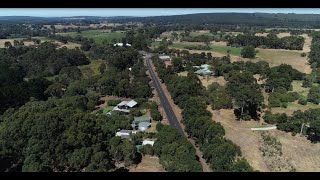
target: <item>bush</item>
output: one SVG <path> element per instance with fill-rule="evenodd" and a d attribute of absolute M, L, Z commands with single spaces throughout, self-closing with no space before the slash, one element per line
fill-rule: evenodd
<path fill-rule="evenodd" d="M 245 46 L 241 51 L 241 56 L 244 58 L 253 58 L 251 59 L 255 58 L 256 52 L 255 53 L 255 48 L 252 46 Z"/>
<path fill-rule="evenodd" d="M 302 105 L 307 105 L 307 101 L 304 99 L 299 99 L 298 103 Z"/>
<path fill-rule="evenodd" d="M 304 52 L 300 54 L 302 58 L 303 57 L 306 57 L 307 54 Z"/>
<path fill-rule="evenodd" d="M 107 103 L 108 106 L 116 106 L 122 101 L 120 100 L 109 100 Z"/>
<path fill-rule="evenodd" d="M 149 155 L 153 156 L 154 155 L 154 151 L 153 147 L 149 144 L 145 145 L 140 149 L 141 154 L 146 155 L 148 154 Z"/>

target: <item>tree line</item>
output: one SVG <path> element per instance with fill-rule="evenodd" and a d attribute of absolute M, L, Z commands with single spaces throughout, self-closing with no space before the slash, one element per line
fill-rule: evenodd
<path fill-rule="evenodd" d="M 186 130 L 190 136 L 196 140 L 204 154 L 204 157 L 211 166 L 214 171 L 252 171 L 252 169 L 248 163 L 244 159 L 237 161 L 237 157 L 242 155 L 239 147 L 223 137 L 225 132 L 220 123 L 212 122 L 212 114 L 206 110 L 207 105 L 205 99 L 205 91 L 198 77 L 192 73 L 188 73 L 188 77 L 180 77 L 176 75 L 172 69 L 166 67 L 163 61 L 154 56 L 153 61 L 155 63 L 156 69 L 160 77 L 166 84 L 171 96 L 176 104 L 182 109 L 183 122 L 186 126 Z M 237 164 L 241 162 L 241 165 Z"/>
<path fill-rule="evenodd" d="M 300 50 L 304 49 L 303 48 L 304 42 L 304 37 L 298 36 L 289 36 L 281 38 L 278 38 L 276 34 L 270 33 L 265 37 L 263 36 L 257 36 L 248 34 L 244 34 L 244 35 L 240 34 L 236 36 L 230 36 L 227 40 L 227 45 L 234 46 L 250 46 L 263 48 L 278 49 Z"/>

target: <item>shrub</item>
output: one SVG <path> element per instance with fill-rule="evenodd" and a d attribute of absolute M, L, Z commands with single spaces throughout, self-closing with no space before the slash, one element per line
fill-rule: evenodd
<path fill-rule="evenodd" d="M 302 105 L 307 105 L 307 101 L 304 99 L 299 99 L 298 103 Z"/>
<path fill-rule="evenodd" d="M 153 147 L 149 144 L 145 145 L 140 149 L 141 154 L 146 155 L 148 154 L 149 155 L 153 156 L 154 155 L 154 151 Z"/>
<path fill-rule="evenodd" d="M 300 54 L 302 58 L 303 57 L 306 57 L 307 54 L 304 52 Z"/>
<path fill-rule="evenodd" d="M 107 103 L 108 106 L 114 106 L 118 105 L 121 101 L 122 100 L 109 100 Z"/>

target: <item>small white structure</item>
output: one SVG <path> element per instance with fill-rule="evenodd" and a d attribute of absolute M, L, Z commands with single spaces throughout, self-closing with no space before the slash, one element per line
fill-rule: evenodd
<path fill-rule="evenodd" d="M 131 139 L 132 130 L 122 130 L 117 132 L 116 131 L 116 136 L 121 137 L 121 139 Z"/>
<path fill-rule="evenodd" d="M 267 127 L 255 128 L 251 128 L 252 131 L 260 131 L 273 130 L 278 128 L 275 126 L 271 127 Z"/>
<path fill-rule="evenodd" d="M 114 46 L 118 46 L 122 47 L 123 45 L 123 43 L 117 43 L 115 44 L 114 45 Z M 124 45 L 127 46 L 131 47 L 131 44 L 126 43 L 128 44 Z"/>
<path fill-rule="evenodd" d="M 142 145 L 143 146 L 148 144 L 152 146 L 154 145 L 155 141 L 147 140 L 143 140 Z"/>
<path fill-rule="evenodd" d="M 171 61 L 171 57 L 167 55 L 159 55 L 159 58 L 164 61 Z"/>

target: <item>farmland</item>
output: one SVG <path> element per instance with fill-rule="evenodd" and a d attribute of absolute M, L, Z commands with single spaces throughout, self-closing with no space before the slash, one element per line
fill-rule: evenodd
<path fill-rule="evenodd" d="M 112 39 L 116 39 L 117 41 L 121 41 L 122 38 L 125 37 L 125 33 L 119 32 L 111 32 L 99 30 L 88 30 L 86 31 L 81 31 L 81 33 L 74 32 L 64 33 L 59 33 L 59 35 L 65 36 L 69 36 L 74 38 L 75 37 L 79 35 L 85 37 L 90 38 L 88 39 L 92 38 L 96 43 L 101 44 L 106 41 L 106 42 L 111 43 Z"/>

